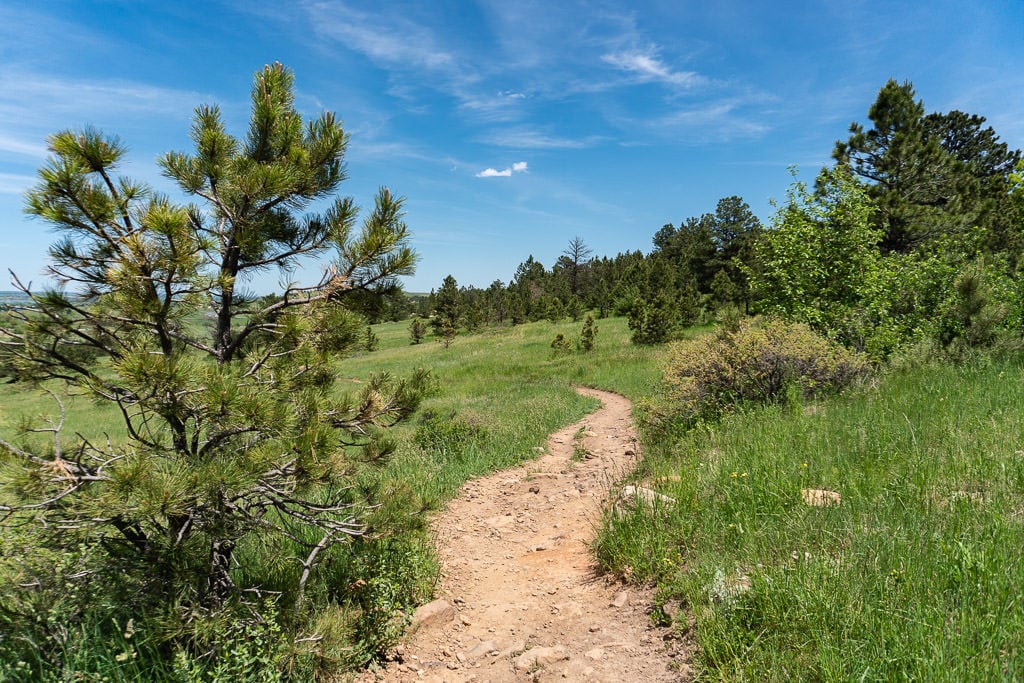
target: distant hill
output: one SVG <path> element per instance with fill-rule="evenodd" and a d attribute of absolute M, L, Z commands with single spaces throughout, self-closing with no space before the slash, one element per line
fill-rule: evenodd
<path fill-rule="evenodd" d="M 30 298 L 20 291 L 8 291 L 0 290 L 0 303 L 13 304 L 21 304 L 28 303 Z"/>

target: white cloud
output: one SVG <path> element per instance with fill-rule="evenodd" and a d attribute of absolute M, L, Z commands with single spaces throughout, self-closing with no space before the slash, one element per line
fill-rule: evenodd
<path fill-rule="evenodd" d="M 634 74 L 643 82 L 658 81 L 686 88 L 691 88 L 706 84 L 708 80 L 696 72 L 690 71 L 674 71 L 650 52 L 634 51 L 604 54 L 602 60 L 624 71 Z"/>
<path fill-rule="evenodd" d="M 512 170 L 508 168 L 499 171 L 493 168 L 488 168 L 483 171 L 476 174 L 476 177 L 486 178 L 489 177 L 510 177 L 512 174 Z"/>
<path fill-rule="evenodd" d="M 476 174 L 476 177 L 484 178 L 497 177 L 509 177 L 516 173 L 523 173 L 528 172 L 528 163 L 524 161 L 520 162 L 516 162 L 510 167 L 500 170 L 495 169 L 490 167 Z"/>

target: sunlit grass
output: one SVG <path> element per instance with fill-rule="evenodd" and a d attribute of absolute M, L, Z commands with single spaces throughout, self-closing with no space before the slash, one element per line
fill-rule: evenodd
<path fill-rule="evenodd" d="M 645 460 L 636 477 L 677 502 L 606 524 L 596 548 L 607 568 L 640 582 L 655 581 L 659 587 L 658 603 L 679 602 L 675 626 L 696 641 L 696 670 L 705 677 L 726 680 L 1013 680 L 1024 673 L 1024 612 L 1019 588 L 1024 568 L 1024 371 L 1019 364 L 977 364 L 966 367 L 932 366 L 883 376 L 874 384 L 819 403 L 752 408 L 681 437 L 669 431 L 645 430 Z M 429 335 L 420 345 L 409 344 L 408 321 L 374 326 L 380 349 L 339 360 L 337 391 L 357 391 L 372 373 L 386 371 L 402 377 L 421 367 L 430 369 L 439 388 L 407 423 L 394 430 L 396 449 L 385 464 L 359 469 L 358 483 L 378 506 L 370 515 L 371 535 L 339 550 L 330 570 L 308 589 L 327 592 L 373 578 L 376 592 L 362 603 L 339 598 L 339 613 L 362 649 L 352 649 L 350 662 L 362 661 L 395 634 L 393 621 L 367 622 L 360 616 L 395 607 L 395 595 L 426 595 L 436 575 L 426 531 L 427 513 L 442 506 L 468 478 L 538 456 L 549 434 L 597 406 L 572 388 L 580 384 L 618 391 L 635 400 L 650 399 L 659 389 L 658 348 L 631 345 L 625 319 L 601 320 L 593 353 L 557 352 L 549 346 L 555 335 L 578 336 L 582 322 L 538 323 L 459 336 L 447 350 Z M 49 434 L 17 434 L 21 421 L 43 424 L 59 414 L 52 397 L 9 384 L 0 396 L 0 434 L 9 439 L 47 440 Z M 122 439 L 118 414 L 79 396 L 66 399 L 65 445 L 77 431 L 91 438 Z M 240 548 L 239 578 L 285 587 L 293 570 L 287 548 Z M 817 508 L 804 502 L 804 489 L 838 493 L 840 504 Z"/>
<path fill-rule="evenodd" d="M 662 600 L 679 600 L 693 611 L 692 633 L 699 645 L 698 661 L 704 674 L 727 680 L 1010 680 L 1024 674 L 1024 606 L 1019 595 L 1024 563 L 1024 376 L 1019 365 L 962 368 L 934 367 L 885 377 L 874 387 L 820 404 L 750 410 L 685 438 L 649 447 L 643 477 L 679 503 L 662 518 L 641 514 L 605 528 L 599 548 L 604 561 L 618 571 L 658 581 Z M 816 507 L 806 504 L 801 490 L 825 489 L 841 496 L 839 505 Z"/>

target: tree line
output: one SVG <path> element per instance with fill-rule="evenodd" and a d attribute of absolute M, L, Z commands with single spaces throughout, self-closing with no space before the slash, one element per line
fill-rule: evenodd
<path fill-rule="evenodd" d="M 652 237 L 652 249 L 596 258 L 581 236 L 574 237 L 549 269 L 531 255 L 517 267 L 509 284 L 496 279 L 488 288 L 460 287 L 452 275 L 413 308 L 419 316 L 430 319 L 436 331 L 569 318 L 576 320 L 587 310 L 629 317 L 635 343 L 658 343 L 697 322 L 765 312 L 804 321 L 832 338 L 881 358 L 914 341 L 933 340 L 946 349 L 955 343 L 989 344 L 999 330 L 1020 333 L 1024 327 L 1024 307 L 1020 273 L 1024 240 L 1020 150 L 1011 150 L 981 116 L 958 111 L 927 113 L 910 82 L 888 81 L 868 111 L 869 124 L 852 123 L 848 138 L 835 143 L 833 166 L 822 170 L 811 188 L 795 179 L 768 226 L 762 224 L 739 195 L 720 199 L 713 212 L 663 225 Z"/>

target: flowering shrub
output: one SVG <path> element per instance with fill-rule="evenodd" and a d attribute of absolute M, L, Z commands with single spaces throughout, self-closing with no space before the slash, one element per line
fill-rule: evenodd
<path fill-rule="evenodd" d="M 767 403 L 785 397 L 789 391 L 796 391 L 805 396 L 811 396 L 845 386 L 866 374 L 869 366 L 865 357 L 819 335 L 805 324 L 773 320 L 760 325 L 743 320 L 735 330 L 675 343 L 668 348 L 664 377 L 668 397 L 687 419 L 714 418 L 741 402 Z"/>

